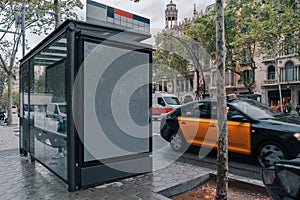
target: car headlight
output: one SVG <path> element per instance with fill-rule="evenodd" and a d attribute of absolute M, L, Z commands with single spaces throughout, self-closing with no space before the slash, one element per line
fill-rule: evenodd
<path fill-rule="evenodd" d="M 263 182 L 265 185 L 269 185 L 273 184 L 276 177 L 275 169 L 273 168 L 264 168 L 262 171 L 262 178 Z"/>
<path fill-rule="evenodd" d="M 281 184 L 285 192 L 289 194 L 290 196 L 294 198 L 298 196 L 299 195 L 300 185 L 300 174 L 294 173 L 293 170 L 294 168 L 296 171 L 295 166 L 283 165 L 277 164 L 277 169 L 278 173 L 277 173 Z M 299 170 L 298 167 L 297 170 Z"/>
<path fill-rule="evenodd" d="M 300 140 L 300 133 L 294 133 L 293 137 L 294 135 L 294 139 L 295 137 L 299 142 Z"/>

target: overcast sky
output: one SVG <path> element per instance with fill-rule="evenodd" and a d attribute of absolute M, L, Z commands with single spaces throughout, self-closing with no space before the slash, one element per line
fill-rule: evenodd
<path fill-rule="evenodd" d="M 142 16 L 150 19 L 151 28 L 158 29 L 163 29 L 165 25 L 165 12 L 166 6 L 171 0 L 142 0 L 138 3 L 135 3 L 129 0 L 92 0 L 94 1 L 105 4 L 110 6 Z M 194 4 L 196 3 L 197 11 L 204 10 L 206 6 L 211 4 L 215 2 L 215 0 L 173 0 L 173 3 L 177 4 L 179 22 L 186 18 L 191 18 L 193 15 Z"/>
<path fill-rule="evenodd" d="M 131 13 L 145 17 L 150 19 L 151 33 L 155 34 L 165 28 L 165 13 L 166 5 L 170 3 L 170 0 L 142 0 L 138 3 L 134 3 L 133 1 L 127 0 L 92 0 L 100 3 L 123 10 Z M 183 21 L 184 18 L 191 18 L 193 15 L 194 4 L 196 3 L 196 7 L 198 12 L 201 10 L 205 10 L 206 6 L 207 6 L 215 2 L 215 0 L 172 0 L 177 5 L 178 13 L 178 22 Z M 31 49 L 39 43 L 45 36 L 40 36 L 29 34 L 27 32 L 27 38 L 29 42 Z M 86 0 L 80 0 L 83 2 L 84 6 L 83 10 L 78 12 L 78 15 L 85 18 L 86 10 Z M 154 39 L 147 39 L 145 42 L 153 45 Z"/>

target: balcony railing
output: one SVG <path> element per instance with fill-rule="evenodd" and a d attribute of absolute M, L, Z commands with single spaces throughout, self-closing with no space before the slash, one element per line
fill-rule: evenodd
<path fill-rule="evenodd" d="M 298 54 L 296 49 L 289 49 L 291 50 L 287 50 L 283 52 L 279 53 L 278 58 L 279 59 L 283 59 L 285 58 L 297 56 Z M 263 56 L 263 62 L 268 62 L 273 61 L 277 58 L 276 57 L 275 55 L 270 55 L 266 56 Z"/>
<path fill-rule="evenodd" d="M 263 60 L 264 62 L 271 61 L 275 60 L 275 56 L 271 55 L 273 56 L 263 56 Z"/>
<path fill-rule="evenodd" d="M 272 80 L 273 79 L 269 80 L 264 80 L 264 83 L 265 85 L 278 84 L 278 80 L 274 79 Z"/>

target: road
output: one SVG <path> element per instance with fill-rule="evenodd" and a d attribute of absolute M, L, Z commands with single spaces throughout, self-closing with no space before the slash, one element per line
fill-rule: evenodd
<path fill-rule="evenodd" d="M 159 134 L 159 121 L 153 121 L 153 150 L 155 166 L 158 168 L 166 167 L 167 166 L 176 160 L 177 161 L 216 170 L 216 150 L 214 150 L 206 156 L 202 158 L 198 157 L 199 148 L 192 148 L 186 153 L 181 154 L 173 151 L 169 145 L 169 143 L 162 139 Z M 259 180 L 261 179 L 261 168 L 254 158 L 249 156 L 242 155 L 230 153 L 229 156 L 229 172 L 232 174 Z M 18 148 L 18 139 L 19 134 L 17 125 L 12 126 L 0 126 L 0 150 L 4 150 L 9 149 Z"/>
<path fill-rule="evenodd" d="M 180 162 L 187 163 L 207 168 L 216 170 L 217 162 L 217 158 L 216 160 L 217 151 L 213 150 L 206 156 L 202 158 L 198 157 L 199 148 L 193 147 L 187 152 L 183 154 L 177 153 L 173 151 L 169 145 L 169 143 L 163 140 L 158 133 L 159 133 L 159 122 L 156 120 L 153 124 L 153 148 L 154 154 L 159 151 L 160 156 L 160 160 L 162 159 L 171 160 L 175 159 Z M 229 153 L 229 173 L 245 177 L 254 179 L 261 180 L 261 168 L 260 166 L 254 157 L 233 153 Z"/>

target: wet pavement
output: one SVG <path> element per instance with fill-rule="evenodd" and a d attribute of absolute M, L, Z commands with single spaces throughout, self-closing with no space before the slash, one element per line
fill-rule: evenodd
<path fill-rule="evenodd" d="M 30 157 L 26 157 L 20 156 L 18 148 L 13 148 L 7 150 L 0 150 L 0 199 L 6 200 L 13 199 L 34 199 L 82 199 L 87 200 L 91 199 L 116 200 L 126 199 L 130 200 L 139 199 L 163 200 L 168 198 L 160 194 L 170 195 L 169 189 L 178 190 L 178 185 L 191 185 L 193 180 L 199 180 L 204 177 L 216 171 L 187 163 L 183 163 L 175 160 L 169 160 L 158 151 L 154 152 L 153 159 L 154 166 L 153 167 L 154 171 L 146 174 L 121 180 L 91 188 L 74 192 L 67 192 L 67 185 L 44 167 L 37 162 L 31 162 Z M 16 126 L 9 127 L 5 126 L 0 126 L 0 133 L 2 137 L 6 134 L 11 136 L 16 134 Z M 257 184 L 261 185 L 261 181 L 253 180 Z M 243 179 L 243 177 L 234 177 L 238 179 Z M 251 183 L 252 180 L 244 180 Z M 17 144 L 11 144 L 13 147 Z"/>
<path fill-rule="evenodd" d="M 159 194 L 160 191 L 203 175 L 209 173 L 209 170 L 196 167 L 188 164 L 174 163 L 167 167 L 153 172 L 135 177 L 125 179 L 115 182 L 84 190 L 77 191 L 72 193 L 67 192 L 67 185 L 62 181 L 37 162 L 32 163 L 28 157 L 21 157 L 18 153 L 18 149 L 8 150 L 0 151 L 0 199 L 23 199 L 100 199 L 111 200 L 128 199 L 167 199 L 167 198 Z"/>

